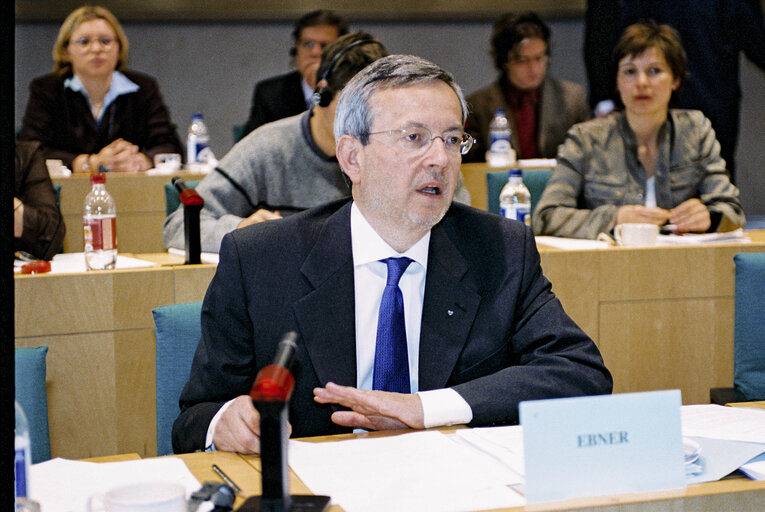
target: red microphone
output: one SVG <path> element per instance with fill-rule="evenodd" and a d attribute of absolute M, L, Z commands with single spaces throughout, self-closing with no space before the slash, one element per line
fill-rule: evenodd
<path fill-rule="evenodd" d="M 180 202 L 185 205 L 204 206 L 204 200 L 195 189 L 187 186 L 182 178 L 175 176 L 171 181 L 180 194 Z"/>
<path fill-rule="evenodd" d="M 261 369 L 258 374 L 249 395 L 253 401 L 277 401 L 288 402 L 296 381 L 290 371 L 297 346 L 298 335 L 295 331 L 285 333 L 277 348 L 273 363 Z"/>

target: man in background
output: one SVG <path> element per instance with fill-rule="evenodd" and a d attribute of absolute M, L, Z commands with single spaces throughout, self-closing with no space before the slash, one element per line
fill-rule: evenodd
<path fill-rule="evenodd" d="M 332 67 L 320 89 L 324 99 L 314 104 L 308 111 L 261 126 L 238 142 L 219 162 L 213 172 L 202 180 L 196 189 L 205 201 L 200 217 L 202 251 L 218 253 L 222 237 L 232 230 L 263 221 L 275 219 L 349 195 L 350 191 L 335 157 L 333 126 L 337 94 L 354 75 L 370 63 L 388 54 L 385 47 L 368 33 L 356 32 L 343 36 L 325 48 L 317 73 L 323 74 L 334 60 Z M 184 221 L 183 208 L 179 207 L 164 222 L 163 235 L 165 247 L 184 248 Z M 355 42 L 366 42 L 351 47 Z"/>
<path fill-rule="evenodd" d="M 569 128 L 574 124 L 589 119 L 589 112 L 583 87 L 570 81 L 558 80 L 547 75 L 550 51 L 550 29 L 534 12 L 526 12 L 518 14 L 509 13 L 504 15 L 495 22 L 491 39 L 491 53 L 500 75 L 495 82 L 467 97 L 471 111 L 466 122 L 466 129 L 476 140 L 475 146 L 464 161 L 484 161 L 489 135 L 489 125 L 497 108 L 505 109 L 511 129 L 511 143 L 518 158 L 554 158 Z"/>
<path fill-rule="evenodd" d="M 250 115 L 246 123 L 243 136 L 264 124 L 301 113 L 311 106 L 310 98 L 316 86 L 316 74 L 321 58 L 322 51 L 325 46 L 348 32 L 347 23 L 331 10 L 316 10 L 305 15 L 296 22 L 292 34 L 294 45 L 289 51 L 297 70 L 258 82 L 254 90 Z"/>

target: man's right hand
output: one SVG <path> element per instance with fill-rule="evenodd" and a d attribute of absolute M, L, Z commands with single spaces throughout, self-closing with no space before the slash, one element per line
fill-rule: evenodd
<path fill-rule="evenodd" d="M 264 209 L 260 209 L 248 217 L 243 219 L 238 225 L 237 228 L 242 228 L 250 225 L 255 224 L 269 220 L 279 219 L 282 218 L 278 211 L 272 212 L 268 210 Z"/>
<path fill-rule="evenodd" d="M 642 205 L 625 205 L 618 208 L 616 224 L 629 223 L 644 223 L 655 224 L 660 226 L 668 222 L 670 215 L 669 211 L 658 207 L 646 207 Z"/>
<path fill-rule="evenodd" d="M 255 408 L 251 398 L 247 395 L 241 395 L 236 398 L 222 414 L 215 428 L 213 440 L 216 450 L 235 452 L 245 454 L 260 454 L 260 436 L 259 413 Z M 290 434 L 292 425 L 287 425 Z"/>

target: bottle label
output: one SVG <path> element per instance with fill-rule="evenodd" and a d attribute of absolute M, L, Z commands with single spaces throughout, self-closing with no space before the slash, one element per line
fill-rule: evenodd
<path fill-rule="evenodd" d="M 209 142 L 206 137 L 199 138 L 201 137 L 192 134 L 188 136 L 187 147 L 187 163 L 205 163 L 210 157 Z"/>
<path fill-rule="evenodd" d="M 507 153 L 511 148 L 511 146 L 509 138 L 502 136 L 497 136 L 491 133 L 490 140 L 489 151 L 496 153 Z"/>
<path fill-rule="evenodd" d="M 522 222 L 528 226 L 530 226 L 531 220 L 530 213 L 530 209 L 528 205 L 520 204 L 514 204 L 501 207 L 501 213 L 504 217 Z"/>
<path fill-rule="evenodd" d="M 116 216 L 113 215 L 109 216 L 87 216 L 83 218 L 83 246 L 85 252 L 104 250 L 113 250 L 117 248 L 116 227 Z"/>

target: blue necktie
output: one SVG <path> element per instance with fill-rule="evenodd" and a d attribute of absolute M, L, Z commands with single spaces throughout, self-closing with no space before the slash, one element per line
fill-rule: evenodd
<path fill-rule="evenodd" d="M 398 284 L 401 277 L 412 260 L 408 258 L 389 258 L 382 260 L 387 266 L 387 282 L 383 293 L 379 312 L 373 378 L 373 389 L 401 393 L 410 393 L 410 388 L 407 345 L 405 326 L 403 296 Z"/>

